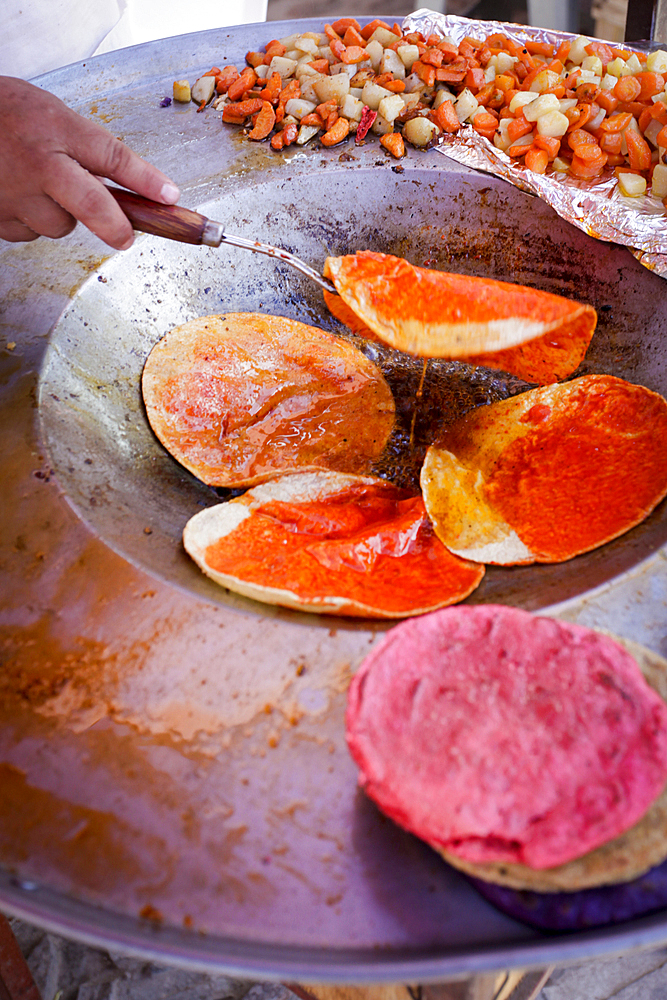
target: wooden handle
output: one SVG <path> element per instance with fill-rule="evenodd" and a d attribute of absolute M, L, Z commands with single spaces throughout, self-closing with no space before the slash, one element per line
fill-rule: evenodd
<path fill-rule="evenodd" d="M 136 230 L 173 240 L 197 245 L 201 244 L 204 230 L 208 221 L 206 217 L 181 206 L 160 204 L 134 193 L 109 186 L 107 190 L 112 194 Z"/>

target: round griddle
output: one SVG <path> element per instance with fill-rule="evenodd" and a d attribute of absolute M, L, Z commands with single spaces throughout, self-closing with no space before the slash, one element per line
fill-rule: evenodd
<path fill-rule="evenodd" d="M 544 936 L 498 913 L 428 848 L 384 819 L 356 788 L 356 774 L 343 742 L 343 717 L 348 679 L 386 625 L 293 613 L 231 596 L 201 576 L 180 547 L 181 530 L 191 514 L 219 499 L 166 455 L 147 426 L 139 389 L 140 370 L 153 343 L 177 324 L 206 313 L 265 310 L 339 331 L 316 286 L 281 264 L 237 250 L 188 247 L 141 235 L 128 253 L 113 253 L 80 228 L 64 241 L 2 247 L 2 534 L 3 592 L 0 739 L 0 906 L 26 919 L 91 943 L 195 968 L 304 981 L 428 981 L 494 968 L 549 964 L 660 942 L 667 938 L 667 912 L 620 926 L 564 936 Z M 590 302 L 599 310 L 599 327 L 581 372 L 610 372 L 667 395 L 667 286 L 623 249 L 589 239 L 537 200 L 492 177 L 461 168 L 436 151 L 414 152 L 397 164 L 371 139 L 363 146 L 291 148 L 282 155 L 244 140 L 212 111 L 197 115 L 194 105 L 159 107 L 173 81 L 243 57 L 271 38 L 322 26 L 310 21 L 254 25 L 175 38 L 106 55 L 44 76 L 39 83 L 124 139 L 182 185 L 184 204 L 224 223 L 226 231 L 285 247 L 318 268 L 327 256 L 368 248 L 406 256 L 415 263 L 522 282 Z M 606 547 L 562 565 L 490 569 L 473 602 L 502 602 L 608 629 L 667 654 L 667 506 L 663 503 L 644 524 Z"/>

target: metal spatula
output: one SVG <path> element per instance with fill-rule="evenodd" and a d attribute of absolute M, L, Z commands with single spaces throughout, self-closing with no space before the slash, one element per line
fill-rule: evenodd
<path fill-rule="evenodd" d="M 222 224 L 181 206 L 156 203 L 135 193 L 109 186 L 107 190 L 112 194 L 136 230 L 180 242 L 215 247 L 225 243 L 282 260 L 313 280 L 329 293 L 338 294 L 333 283 L 311 267 L 289 252 L 260 242 L 225 233 Z"/>

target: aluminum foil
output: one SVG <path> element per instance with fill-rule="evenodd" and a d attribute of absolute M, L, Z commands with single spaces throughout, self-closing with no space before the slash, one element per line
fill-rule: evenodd
<path fill-rule="evenodd" d="M 517 187 L 543 199 L 562 217 L 591 236 L 603 240 L 625 245 L 642 264 L 663 277 L 667 277 L 667 218 L 662 201 L 649 195 L 631 198 L 620 195 L 615 175 L 609 171 L 593 181 L 581 180 L 565 173 L 537 174 L 502 152 L 468 125 L 464 125 L 457 134 L 441 136 L 437 149 L 445 155 L 469 167 L 495 174 Z M 420 31 L 425 36 L 436 33 L 448 36 L 458 44 L 465 36 L 483 38 L 495 32 L 501 32 L 519 42 L 529 40 L 550 42 L 557 48 L 563 40 L 575 38 L 571 34 L 532 26 L 477 20 L 420 9 L 403 20 L 404 31 Z"/>

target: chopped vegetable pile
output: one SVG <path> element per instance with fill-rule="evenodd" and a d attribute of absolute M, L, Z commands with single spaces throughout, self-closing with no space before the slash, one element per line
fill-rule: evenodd
<path fill-rule="evenodd" d="M 405 155 L 405 140 L 415 147 L 433 146 L 443 134 L 455 134 L 466 124 L 520 165 L 538 173 L 562 172 L 579 179 L 592 179 L 615 172 L 622 195 L 638 196 L 648 191 L 660 199 L 667 199 L 667 52 L 659 50 L 646 55 L 580 36 L 563 42 L 558 48 L 548 42 L 528 41 L 523 44 L 499 32 L 482 39 L 466 37 L 458 44 L 450 38 L 404 31 L 377 19 L 363 27 L 354 18 L 346 17 L 324 26 L 324 33 L 304 32 L 268 42 L 263 52 L 247 52 L 245 68 L 215 66 L 190 86 L 184 79 L 174 82 L 173 100 L 221 109 L 224 122 L 243 126 L 252 142 L 267 139 L 274 150 L 303 145 L 318 135 L 323 146 L 334 146 L 353 135 L 360 145 L 371 131 L 396 159 Z"/>

